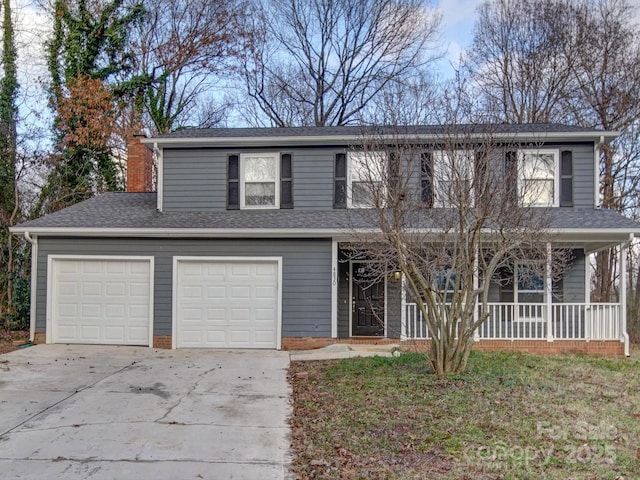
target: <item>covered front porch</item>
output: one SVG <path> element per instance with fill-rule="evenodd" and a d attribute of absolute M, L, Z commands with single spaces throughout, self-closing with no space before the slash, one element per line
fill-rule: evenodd
<path fill-rule="evenodd" d="M 619 342 L 625 355 L 629 356 L 629 340 L 626 315 L 627 253 L 632 237 L 619 235 L 616 242 L 594 235 L 590 239 L 568 239 L 577 254 L 576 260 L 558 286 L 551 278 L 551 265 L 547 265 L 545 278 L 541 278 L 538 288 L 519 289 L 518 280 L 514 279 L 509 288 L 495 288 L 486 307 L 487 319 L 474 334 L 475 342 L 492 342 L 495 346 L 507 341 L 516 342 L 529 341 L 540 342 Z M 591 279 L 590 254 L 615 246 L 619 254 L 618 301 L 608 303 L 592 302 L 590 293 Z M 430 332 L 422 313 L 416 304 L 403 292 L 401 304 L 401 341 L 426 341 L 430 339 Z M 477 317 L 483 312 L 480 303 L 474 311 Z"/>

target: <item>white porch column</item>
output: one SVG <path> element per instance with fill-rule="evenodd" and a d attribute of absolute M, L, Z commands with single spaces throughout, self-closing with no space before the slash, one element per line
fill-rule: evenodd
<path fill-rule="evenodd" d="M 479 253 L 480 252 L 476 251 L 474 261 L 473 284 L 473 289 L 475 292 L 478 288 L 479 282 Z M 473 319 L 474 325 L 478 320 L 478 309 L 479 305 L 476 299 L 473 315 Z M 477 328 L 474 332 L 473 337 L 476 342 L 480 340 L 479 334 L 479 330 Z"/>
<path fill-rule="evenodd" d="M 331 271 L 331 338 L 337 338 L 338 334 L 338 241 L 334 239 L 332 241 L 332 251 L 331 256 L 332 260 Z"/>
<path fill-rule="evenodd" d="M 552 256 L 551 243 L 546 243 L 546 257 L 545 280 L 545 302 L 547 326 L 547 342 L 553 342 L 554 339 L 553 334 L 553 325 L 552 282 L 553 281 L 552 274 Z"/>
<path fill-rule="evenodd" d="M 592 336 L 592 323 L 591 300 L 591 255 L 584 252 L 585 274 L 585 283 L 584 287 L 585 289 L 584 298 L 585 310 L 584 314 L 585 322 L 585 337 L 588 342 Z"/>
<path fill-rule="evenodd" d="M 406 304 L 406 280 L 404 274 L 402 274 L 401 281 L 401 331 L 400 336 L 401 340 L 408 340 L 407 333 L 407 320 L 406 309 L 407 311 Z"/>
<path fill-rule="evenodd" d="M 625 242 L 620 245 L 620 267 L 619 290 L 620 316 L 621 322 L 621 340 L 624 344 L 624 352 L 626 356 L 630 356 L 629 345 L 629 337 L 627 331 L 627 296 L 626 292 L 627 288 L 627 266 L 626 262 L 627 258 L 627 249 L 630 243 L 631 238 L 629 241 Z"/>

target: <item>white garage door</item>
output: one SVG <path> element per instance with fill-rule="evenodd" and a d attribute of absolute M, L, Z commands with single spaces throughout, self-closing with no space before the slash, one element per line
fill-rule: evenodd
<path fill-rule="evenodd" d="M 56 258 L 51 261 L 49 281 L 51 286 L 49 325 L 51 327 L 53 343 L 113 344 L 118 345 L 150 345 L 151 303 L 151 260 Z"/>
<path fill-rule="evenodd" d="M 177 263 L 175 294 L 177 347 L 258 348 L 278 348 L 278 262 L 271 260 L 225 260 L 179 259 Z"/>

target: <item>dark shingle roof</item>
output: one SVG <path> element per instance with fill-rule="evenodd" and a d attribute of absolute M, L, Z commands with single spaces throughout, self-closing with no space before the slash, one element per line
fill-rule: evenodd
<path fill-rule="evenodd" d="M 289 230 L 303 234 L 305 230 L 329 230 L 359 228 L 368 229 L 375 225 L 368 212 L 349 210 L 330 210 L 322 211 L 300 210 L 242 210 L 207 212 L 156 212 L 156 193 L 133 193 L 120 192 L 104 194 L 49 215 L 16 226 L 18 232 L 45 229 L 139 229 L 149 230 L 166 229 L 168 234 L 172 229 L 211 229 L 211 235 L 215 237 L 215 230 L 266 230 L 270 231 Z M 602 209 L 555 208 L 548 210 L 550 226 L 557 229 L 608 230 L 613 229 L 640 232 L 640 224 L 613 211 Z M 437 228 L 438 221 L 448 209 L 432 209 L 431 214 L 420 221 L 422 228 Z"/>
<path fill-rule="evenodd" d="M 447 125 L 399 126 L 359 126 L 259 128 L 211 128 L 207 129 L 191 128 L 183 129 L 157 137 L 161 139 L 171 139 L 226 138 L 252 138 L 295 137 L 355 136 L 372 135 L 449 135 L 454 133 L 461 134 L 532 134 L 541 135 L 547 133 L 581 133 L 596 132 L 595 129 L 554 123 L 539 123 L 537 124 L 469 124 Z"/>

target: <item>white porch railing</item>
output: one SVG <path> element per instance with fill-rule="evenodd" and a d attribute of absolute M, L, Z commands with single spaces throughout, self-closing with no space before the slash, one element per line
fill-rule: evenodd
<path fill-rule="evenodd" d="M 489 317 L 480 327 L 476 338 L 490 340 L 502 339 L 511 340 L 568 340 L 620 340 L 622 335 L 620 305 L 616 303 L 574 303 L 552 304 L 550 311 L 552 318 L 548 321 L 547 305 L 543 303 L 488 303 Z M 401 338 L 406 339 L 430 339 L 428 327 L 415 303 L 406 303 L 403 305 Z"/>

